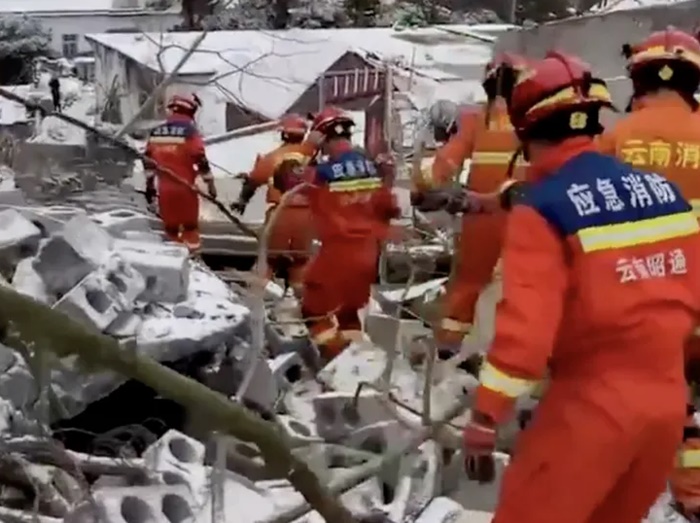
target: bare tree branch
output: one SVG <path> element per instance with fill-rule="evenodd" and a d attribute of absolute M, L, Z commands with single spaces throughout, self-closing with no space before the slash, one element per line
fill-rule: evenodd
<path fill-rule="evenodd" d="M 105 368 L 151 387 L 164 397 L 177 402 L 192 411 L 197 411 L 212 428 L 257 445 L 269 469 L 290 481 L 312 507 L 328 521 L 336 523 L 353 523 L 353 517 L 343 505 L 322 486 L 316 476 L 305 463 L 292 454 L 284 438 L 275 426 L 232 402 L 222 395 L 134 351 L 124 351 L 114 339 L 87 331 L 72 319 L 8 288 L 0 288 L 0 342 L 11 348 L 21 347 L 26 343 L 32 343 L 36 350 L 50 352 L 59 357 L 77 355 L 86 372 Z"/>

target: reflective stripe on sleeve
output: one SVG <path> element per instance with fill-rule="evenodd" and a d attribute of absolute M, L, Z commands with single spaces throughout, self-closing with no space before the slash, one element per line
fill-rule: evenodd
<path fill-rule="evenodd" d="M 529 380 L 513 377 L 501 371 L 491 364 L 486 361 L 481 370 L 479 377 L 480 384 L 486 388 L 510 398 L 516 398 L 522 395 L 532 392 L 539 382 L 539 380 Z"/>
<path fill-rule="evenodd" d="M 689 449 L 687 450 L 683 450 L 678 452 L 677 457 L 677 468 L 700 468 L 700 449 Z"/>
<path fill-rule="evenodd" d="M 443 318 L 440 323 L 440 327 L 446 331 L 462 333 L 466 333 L 470 332 L 472 325 L 469 323 L 463 322 L 450 318 Z"/>

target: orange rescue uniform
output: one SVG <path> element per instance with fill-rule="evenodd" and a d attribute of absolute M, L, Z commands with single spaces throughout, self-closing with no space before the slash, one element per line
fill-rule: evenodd
<path fill-rule="evenodd" d="M 430 179 L 416 181 L 418 190 L 436 187 L 452 182 L 459 174 L 466 159 L 472 159 L 468 180 L 468 189 L 477 193 L 496 193 L 508 177 L 508 167 L 518 147 L 518 141 L 509 120 L 505 104 L 497 100 L 493 105 L 486 121 L 486 109 L 481 112 L 464 112 L 457 132 L 436 154 Z M 464 336 L 471 330 L 474 319 L 477 301 L 482 291 L 492 280 L 494 269 L 500 257 L 506 214 L 499 211 L 494 213 L 474 214 L 465 214 L 462 220 L 456 271 L 449 282 L 443 316 L 436 331 L 436 339 L 440 345 L 448 346 L 453 350 L 458 350 Z M 519 159 L 515 165 L 514 178 L 521 180 L 525 163 Z"/>
<path fill-rule="evenodd" d="M 387 238 L 391 219 L 397 217 L 400 212 L 390 186 L 393 174 L 371 160 L 362 152 L 353 149 L 351 142 L 341 143 L 325 162 L 309 169 L 307 178 L 313 185 L 307 193 L 313 215 L 314 225 L 322 246 L 309 263 L 305 275 L 302 302 L 302 314 L 306 320 L 312 338 L 325 358 L 330 359 L 338 355 L 351 339 L 351 333 L 362 329 L 358 311 L 368 303 L 371 285 L 376 281 L 381 242 Z"/>
<path fill-rule="evenodd" d="M 201 246 L 199 227 L 199 195 L 192 189 L 198 175 L 211 181 L 212 175 L 209 170 L 204 143 L 193 119 L 185 115 L 175 114 L 167 118 L 166 122 L 153 129 L 148 139 L 145 154 L 157 164 L 156 171 L 147 171 L 147 176 L 156 176 L 158 191 L 158 207 L 167 237 L 174 241 L 183 243 L 192 251 L 197 251 Z M 173 179 L 173 175 L 179 178 L 184 184 Z"/>
<path fill-rule="evenodd" d="M 615 155 L 632 166 L 660 173 L 678 185 L 685 198 L 689 200 L 697 217 L 700 211 L 700 117 L 681 96 L 671 90 L 636 98 L 632 112 L 598 138 L 601 151 Z M 697 476 L 700 460 L 697 456 L 698 437 L 685 441 L 677 462 L 678 469 L 671 476 L 671 491 L 689 505 L 691 486 L 695 487 L 695 504 L 700 505 L 700 480 Z M 688 358 L 700 359 L 700 339 L 697 328 L 688 342 L 687 351 Z M 691 507 L 694 511 L 699 507 Z M 691 454 L 696 457 L 690 459 Z"/>
<path fill-rule="evenodd" d="M 697 219 L 677 188 L 658 175 L 633 170 L 616 159 L 595 152 L 590 138 L 571 138 L 529 170 L 530 188 L 509 215 L 503 254 L 503 299 L 497 311 L 495 339 L 481 372 L 473 409 L 501 423 L 511 414 L 516 398 L 532 390 L 549 369 L 550 384 L 528 428 L 520 436 L 505 475 L 494 523 L 638 523 L 665 486 L 682 434 L 685 417 L 684 345 L 700 310 L 700 244 Z"/>
<path fill-rule="evenodd" d="M 306 198 L 293 198 L 285 202 L 285 206 L 279 210 L 273 227 L 269 234 L 268 246 L 270 271 L 269 278 L 274 273 L 279 273 L 282 268 L 288 269 L 288 275 L 291 285 L 298 289 L 301 283 L 304 268 L 309 257 L 311 242 L 313 238 L 313 230 L 310 212 Z M 285 143 L 264 156 L 258 157 L 249 177 L 252 184 L 257 187 L 267 185 L 266 199 L 268 206 L 266 213 L 266 223 L 278 206 L 283 194 L 273 183 L 276 172 L 285 162 L 293 162 L 304 168 L 316 153 L 316 145 L 307 141 L 300 143 Z"/>

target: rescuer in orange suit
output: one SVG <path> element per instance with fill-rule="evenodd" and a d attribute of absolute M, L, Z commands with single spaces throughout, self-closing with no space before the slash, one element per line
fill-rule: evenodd
<path fill-rule="evenodd" d="M 282 199 L 282 193 L 272 185 L 275 171 L 305 167 L 316 153 L 317 145 L 313 140 L 305 140 L 308 129 L 307 119 L 295 114 L 290 114 L 280 120 L 281 145 L 264 156 L 257 158 L 253 169 L 244 182 L 237 202 L 231 205 L 233 210 L 242 213 L 258 188 L 267 184 L 266 200 L 268 205 L 266 213 L 266 223 Z M 285 206 L 280 210 L 270 234 L 268 242 L 270 277 L 274 274 L 288 281 L 295 291 L 299 292 L 304 267 L 309 258 L 311 241 L 313 236 L 312 230 L 311 215 L 305 197 L 285 201 Z"/>
<path fill-rule="evenodd" d="M 700 44 L 694 36 L 673 28 L 653 33 L 639 44 L 623 46 L 623 53 L 627 60 L 627 71 L 634 87 L 630 107 L 631 113 L 602 135 L 599 140 L 601 150 L 615 155 L 637 168 L 648 169 L 664 175 L 677 184 L 685 197 L 689 199 L 697 215 L 700 209 L 700 117 L 697 112 L 698 104 L 694 96 L 700 85 Z M 685 439 L 669 484 L 677 502 L 690 519 L 700 503 L 700 459 L 698 459 L 698 437 Z M 688 341 L 688 359 L 700 360 L 700 340 L 696 333 Z M 691 381 L 698 381 L 698 375 L 688 374 Z M 688 365 L 689 370 L 698 365 Z M 697 457 L 693 460 L 688 457 L 692 455 Z"/>
<path fill-rule="evenodd" d="M 509 214 L 503 250 L 503 299 L 497 310 L 495 338 L 480 373 L 471 418 L 464 431 L 465 468 L 471 480 L 493 481 L 496 428 L 513 414 L 516 398 L 531 391 L 548 371 L 550 383 L 528 427 L 520 434 L 509 465 L 505 471 L 493 523 L 639 523 L 665 486 L 682 434 L 685 418 L 684 346 L 700 311 L 700 235 L 698 222 L 676 186 L 658 174 L 637 170 L 597 151 L 594 137 L 601 132 L 599 110 L 612 105 L 605 82 L 593 77 L 588 65 L 571 56 L 552 52 L 520 74 L 509 104 L 509 114 L 530 164 L 526 174 L 528 188 Z"/>
<path fill-rule="evenodd" d="M 188 96 L 174 96 L 168 104 L 169 115 L 165 122 L 152 130 L 148 140 L 145 154 L 148 159 L 144 164 L 146 175 L 146 200 L 151 205 L 157 196 L 159 214 L 163 222 L 165 233 L 170 240 L 182 243 L 193 253 L 198 251 L 201 246 L 199 227 L 199 195 L 193 190 L 197 175 L 207 184 L 209 194 L 216 199 L 217 193 L 213 176 L 206 156 L 204 143 L 194 121 L 195 115 L 202 103 L 196 95 Z M 174 180 L 175 175 L 181 182 Z"/>
<path fill-rule="evenodd" d="M 358 312 L 369 300 L 370 288 L 377 278 L 377 266 L 381 243 L 389 233 L 391 219 L 399 216 L 400 211 L 392 191 L 394 172 L 393 163 L 382 158 L 372 160 L 362 151 L 354 148 L 351 139 L 354 121 L 340 108 L 327 107 L 314 118 L 311 129 L 324 137 L 320 148 L 326 159 L 307 169 L 302 177 L 284 176 L 275 182 L 285 191 L 303 181 L 309 184 L 305 193 L 312 212 L 314 229 L 321 244 L 318 251 L 309 262 L 305 273 L 301 309 L 312 339 L 324 359 L 329 360 L 338 355 L 352 340 L 352 334 L 362 329 Z"/>
<path fill-rule="evenodd" d="M 517 161 L 514 172 L 508 173 L 510 162 L 517 153 L 518 143 L 507 114 L 506 99 L 519 70 L 526 62 L 520 57 L 503 53 L 486 66 L 483 85 L 488 100 L 481 111 L 468 110 L 459 115 L 459 123 L 453 118 L 432 114 L 436 139 L 449 137 L 446 144 L 437 151 L 430 176 L 415 180 L 414 204 L 424 209 L 423 203 L 430 200 L 430 193 L 456 181 L 466 159 L 471 159 L 467 190 L 477 193 L 490 193 L 497 190 L 512 175 L 517 179 L 521 178 L 523 162 Z M 500 256 L 505 217 L 503 212 L 484 214 L 463 214 L 456 271 L 449 282 L 442 318 L 437 326 L 435 336 L 440 355 L 446 357 L 459 351 L 464 337 L 472 329 L 477 301 L 482 291 L 492 280 L 494 269 Z"/>

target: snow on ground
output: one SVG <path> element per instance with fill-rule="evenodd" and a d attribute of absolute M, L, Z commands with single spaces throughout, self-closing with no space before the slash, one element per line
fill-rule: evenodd
<path fill-rule="evenodd" d="M 677 3 L 687 2 L 687 0 L 603 0 L 588 11 L 593 14 L 600 14 L 651 7 L 670 5 Z"/>

